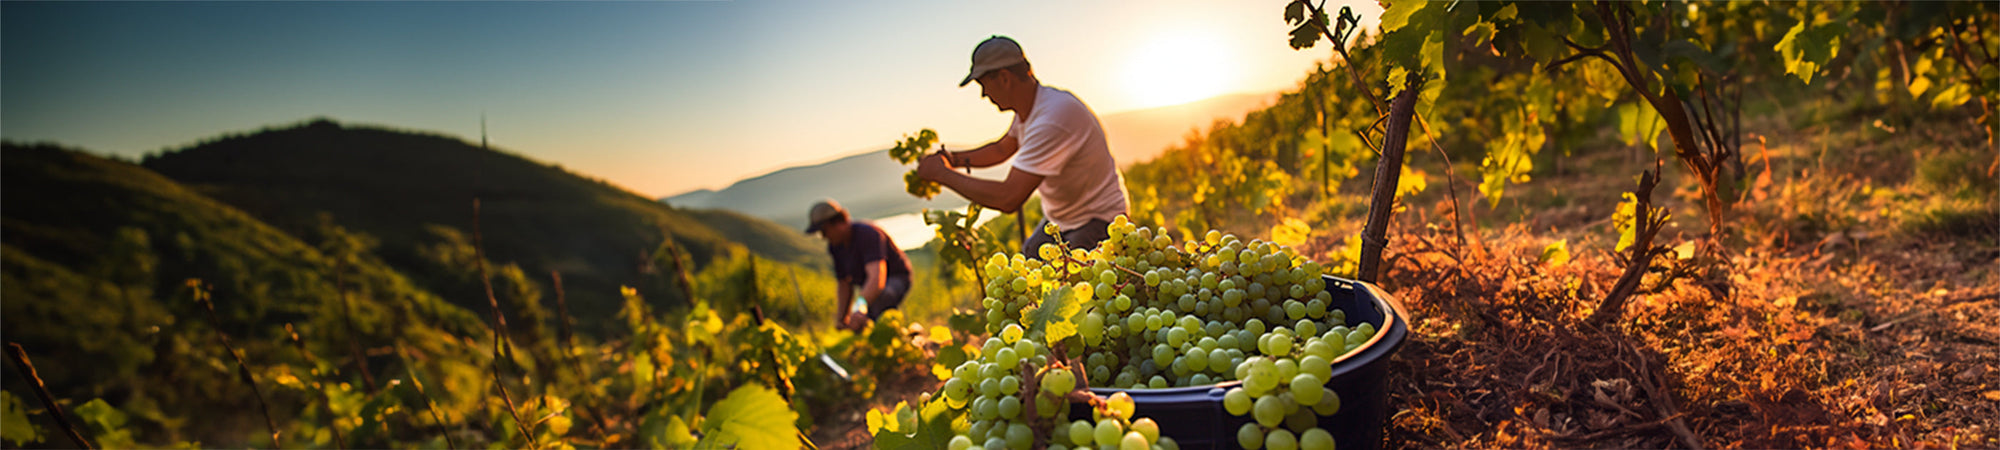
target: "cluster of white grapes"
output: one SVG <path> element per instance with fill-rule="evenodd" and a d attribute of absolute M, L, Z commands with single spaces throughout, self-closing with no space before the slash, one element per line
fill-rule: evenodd
<path fill-rule="evenodd" d="M 1204 386 L 1238 379 L 1243 382 L 1226 393 L 1224 406 L 1232 414 L 1256 419 L 1239 430 L 1238 441 L 1247 449 L 1333 449 L 1332 436 L 1316 426 L 1316 415 L 1331 415 L 1339 409 L 1339 398 L 1328 386 L 1332 361 L 1368 342 L 1377 331 L 1371 323 L 1348 328 L 1345 311 L 1329 308 L 1332 298 L 1321 275 L 1323 268 L 1287 247 L 1212 231 L 1178 246 L 1164 229 L 1139 227 L 1120 215 L 1109 225 L 1109 238 L 1094 249 L 1071 249 L 1052 244 L 1039 248 L 1040 260 L 997 254 L 985 261 L 987 331 L 992 334 L 977 359 L 958 366 L 943 390 L 954 408 L 970 407 L 971 433 L 960 437 L 985 449 L 1032 446 L 1035 429 L 1025 422 L 1045 422 L 1067 410 L 1063 395 L 1076 385 L 1070 370 L 1047 370 L 1044 377 L 1058 374 L 1066 380 L 1042 380 L 1043 394 L 1023 400 L 1019 394 L 1024 360 L 1041 369 L 1060 358 L 1035 339 L 1023 339 L 1023 314 L 1058 292 L 1067 292 L 1066 300 L 1080 302 L 1083 316 L 1076 330 L 1081 346 L 1069 344 L 1066 352 L 1081 359 L 1079 370 L 1090 385 L 1132 389 Z M 1106 433 L 1106 421 L 1099 420 L 1091 439 L 1100 447 L 1123 448 L 1132 433 Z M 1150 420 L 1128 421 L 1110 431 L 1133 430 L 1147 442 L 1161 442 Z M 1023 401 L 1034 401 L 1038 418 L 1019 416 Z M 1082 448 L 1089 443 L 1070 432 L 1069 437 Z M 1066 427 L 1055 425 L 1049 435 L 1060 437 Z"/>
<path fill-rule="evenodd" d="M 1072 443 L 1078 448 L 1099 448 L 1125 450 L 1179 450 L 1172 438 L 1160 437 L 1158 425 L 1148 418 L 1130 419 L 1136 407 L 1130 395 L 1120 392 L 1098 404 L 1092 421 L 1061 422 L 1058 418 L 1069 412 L 1066 396 L 1079 387 L 1075 373 L 1060 363 L 1050 367 L 1048 348 L 1026 335 L 1019 323 L 1007 323 L 997 335 L 986 341 L 977 358 L 961 364 L 953 370 L 943 389 L 947 405 L 953 408 L 967 408 L 969 425 L 965 432 L 955 435 L 948 443 L 949 450 L 988 449 L 1024 450 L 1035 447 L 1035 425 L 1048 432 L 1047 449 L 1067 450 Z M 1033 402 L 1033 414 L 1025 412 L 1025 402 Z M 1038 380 L 1035 386 L 1026 385 L 1028 379 Z"/>

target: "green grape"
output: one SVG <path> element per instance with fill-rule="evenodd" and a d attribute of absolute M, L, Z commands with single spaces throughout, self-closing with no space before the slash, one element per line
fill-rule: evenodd
<path fill-rule="evenodd" d="M 1021 399 L 1017 396 L 1011 395 L 1007 395 L 1000 398 L 997 404 L 997 410 L 999 417 L 1010 420 L 1016 419 L 1020 414 L 1022 407 Z"/>
<path fill-rule="evenodd" d="M 1239 338 L 1234 334 L 1226 333 L 1217 338 L 1217 348 L 1232 349 L 1242 348 L 1240 346 Z"/>
<path fill-rule="evenodd" d="M 1290 431 L 1283 429 L 1273 429 L 1267 435 L 1265 439 L 1265 446 L 1272 450 L 1297 450 L 1298 443 L 1294 435 Z"/>
<path fill-rule="evenodd" d="M 1335 442 L 1329 432 L 1323 429 L 1315 427 L 1302 433 L 1299 438 L 1299 450 L 1335 450 Z"/>
<path fill-rule="evenodd" d="M 1291 349 L 1292 337 L 1288 335 L 1279 333 L 1269 334 L 1270 337 L 1269 350 L 1267 354 L 1276 355 L 1287 355 Z"/>
<path fill-rule="evenodd" d="M 1148 382 L 1148 387 L 1152 389 L 1163 389 L 1171 386 L 1169 383 L 1163 376 L 1155 375 Z"/>
<path fill-rule="evenodd" d="M 1093 311 L 1085 315 L 1078 329 L 1079 334 L 1084 337 L 1093 339 L 1103 336 L 1105 324 L 1105 316 L 1101 313 Z"/>
<path fill-rule="evenodd" d="M 1230 414 L 1236 416 L 1242 416 L 1249 413 L 1252 408 L 1252 402 L 1251 398 L 1241 386 L 1232 388 L 1225 393 L 1223 401 L 1226 411 Z"/>
<path fill-rule="evenodd" d="M 1304 303 L 1294 300 L 1287 300 L 1283 302 L 1283 306 L 1286 316 L 1289 320 L 1299 320 L 1306 317 L 1307 309 Z"/>
<path fill-rule="evenodd" d="M 1288 383 L 1292 378 L 1298 374 L 1298 368 L 1296 360 L 1289 358 L 1280 358 L 1274 364 L 1275 369 L 1274 373 L 1277 377 L 1277 380 L 1282 383 Z"/>
<path fill-rule="evenodd" d="M 1115 285 L 1117 282 L 1117 274 L 1115 270 L 1109 269 L 1109 265 L 1100 261 L 1099 265 L 1106 266 L 1102 268 L 1095 268 L 1099 271 L 1098 282 L 1108 285 Z"/>
<path fill-rule="evenodd" d="M 1115 379 L 1115 386 L 1123 388 L 1124 387 L 1129 387 L 1137 382 L 1137 373 L 1126 371 L 1118 374 Z"/>
<path fill-rule="evenodd" d="M 1111 409 L 1117 413 L 1118 418 L 1129 420 L 1135 411 L 1136 406 L 1134 400 L 1127 394 L 1123 392 L 1116 392 L 1107 399 L 1107 403 Z"/>
<path fill-rule="evenodd" d="M 1376 331 L 1376 327 L 1371 323 L 1363 323 L 1355 327 L 1356 331 L 1362 332 L 1367 336 L 1372 337 Z"/>
<path fill-rule="evenodd" d="M 1021 385 L 1021 380 L 1015 375 L 1010 374 L 1001 378 L 998 386 L 999 392 L 1003 395 L 1013 395 L 1019 392 Z"/>
<path fill-rule="evenodd" d="M 1041 355 L 1040 347 L 1033 340 L 1022 340 L 1014 343 L 1013 348 L 1016 354 L 1021 358 L 1025 359 Z"/>
<path fill-rule="evenodd" d="M 955 377 L 944 382 L 944 392 L 946 399 L 955 402 L 962 401 L 967 395 L 970 389 L 970 385 L 965 379 Z"/>
<path fill-rule="evenodd" d="M 982 397 L 997 397 L 1000 393 L 1000 382 L 999 378 L 988 378 L 981 381 L 979 388 L 979 392 Z"/>
<path fill-rule="evenodd" d="M 973 446 L 970 438 L 964 435 L 955 435 L 949 442 L 947 448 L 949 450 L 965 450 Z"/>
<path fill-rule="evenodd" d="M 1323 382 L 1331 380 L 1331 368 L 1328 360 L 1318 355 L 1308 355 L 1299 359 L 1299 372 L 1302 374 L 1310 374 L 1316 377 Z"/>
<path fill-rule="evenodd" d="M 1158 331 L 1165 323 L 1162 315 L 1148 315 L 1145 319 L 1145 326 L 1148 331 Z"/>
<path fill-rule="evenodd" d="M 1119 312 L 1128 311 L 1133 307 L 1133 300 L 1128 296 L 1124 294 L 1119 294 L 1113 299 L 1114 310 Z M 1128 327 L 1129 328 L 1136 328 L 1134 327 Z"/>
<path fill-rule="evenodd" d="M 1151 446 L 1145 436 L 1138 432 L 1127 432 L 1121 439 L 1119 445 L 1119 450 L 1149 450 Z"/>
<path fill-rule="evenodd" d="M 996 353 L 994 360 L 998 363 L 1000 368 L 1004 370 L 1014 370 L 1018 365 L 1020 361 L 1020 357 L 1013 347 L 1002 347 Z"/>
<path fill-rule="evenodd" d="M 1161 281 L 1161 277 L 1159 271 L 1149 271 L 1144 274 L 1143 280 L 1147 286 L 1158 286 Z"/>
<path fill-rule="evenodd" d="M 982 397 L 975 401 L 975 412 L 978 418 L 984 420 L 990 420 L 999 417 L 998 402 L 989 397 Z"/>
<path fill-rule="evenodd" d="M 1012 344 L 1018 341 L 1022 336 L 1024 331 L 1020 325 L 1010 323 L 1004 327 L 1000 335 L 1003 344 Z"/>
<path fill-rule="evenodd" d="M 1178 347 L 1187 342 L 1190 334 L 1186 329 L 1175 327 L 1167 330 L 1167 344 L 1173 347 Z"/>
<path fill-rule="evenodd" d="M 1222 233 L 1216 230 L 1209 230 L 1204 235 L 1203 240 L 1209 245 L 1219 245 L 1222 239 Z"/>
<path fill-rule="evenodd" d="M 1043 391 L 1059 395 L 1066 393 L 1074 389 L 1076 382 L 1074 373 L 1068 370 L 1059 369 L 1049 371 L 1044 374 L 1041 381 L 1041 386 Z"/>
<path fill-rule="evenodd" d="M 1317 426 L 1317 418 L 1309 408 L 1298 408 L 1286 416 L 1285 421 L 1285 427 L 1295 433 L 1301 433 Z"/>
<path fill-rule="evenodd" d="M 1267 427 L 1275 427 L 1279 425 L 1285 416 L 1285 408 L 1282 401 L 1276 396 L 1263 396 L 1256 399 L 1253 405 L 1253 416 L 1257 423 Z"/>
<path fill-rule="evenodd" d="M 1006 445 L 1009 449 L 1020 450 L 1026 450 L 1033 444 L 1034 436 L 1032 429 L 1026 424 L 1022 423 L 1013 423 L 1006 430 L 1004 439 Z"/>
<path fill-rule="evenodd" d="M 1070 423 L 1068 435 L 1071 443 L 1080 447 L 1089 445 L 1093 441 L 1094 426 L 1083 420 L 1077 420 Z"/>
<path fill-rule="evenodd" d="M 998 350 L 1005 345 L 998 337 L 990 337 L 983 344 L 980 354 L 980 358 L 990 360 L 995 359 Z"/>
<path fill-rule="evenodd" d="M 1319 402 L 1312 404 L 1311 409 L 1316 413 L 1323 416 L 1330 416 L 1339 412 L 1341 405 L 1340 396 L 1330 388 L 1323 388 L 1323 394 Z"/>
<path fill-rule="evenodd" d="M 1026 292 L 1029 287 L 1028 280 L 1024 278 L 1014 278 L 1010 285 L 1011 291 L 1017 293 Z"/>
<path fill-rule="evenodd" d="M 1298 336 L 1316 336 L 1318 331 L 1319 324 L 1308 318 L 1302 318 L 1295 323 L 1293 328 L 1298 330 Z"/>
<path fill-rule="evenodd" d="M 1309 373 L 1299 373 L 1292 378 L 1289 383 L 1290 391 L 1299 404 L 1312 405 L 1319 402 L 1325 380 L 1316 375 Z"/>
<path fill-rule="evenodd" d="M 1038 249 L 1038 255 L 1045 261 L 1052 261 L 1061 255 L 1060 249 L 1053 243 L 1043 243 Z M 1049 232 L 1050 235 L 1059 235 L 1059 232 Z M 1055 224 L 1051 223 L 1048 228 L 1053 228 Z"/>
<path fill-rule="evenodd" d="M 1100 446 L 1109 446 L 1116 445 L 1122 437 L 1124 430 L 1118 420 L 1100 420 L 1095 427 L 1093 431 L 1094 441 Z"/>
<path fill-rule="evenodd" d="M 1347 335 L 1351 333 L 1351 329 L 1343 325 L 1335 325 L 1327 330 L 1322 336 L 1325 339 L 1331 339 L 1335 341 L 1328 344 L 1344 344 Z"/>
<path fill-rule="evenodd" d="M 1208 350 L 1197 346 L 1188 350 L 1182 360 L 1189 370 L 1198 372 L 1206 369 L 1210 361 L 1208 355 Z"/>
<path fill-rule="evenodd" d="M 1202 373 L 1196 373 L 1190 377 L 1188 382 L 1184 385 L 1191 386 L 1208 386 L 1216 383 L 1208 374 Z"/>
<path fill-rule="evenodd" d="M 1267 331 L 1265 323 L 1259 319 L 1253 318 L 1246 321 L 1243 326 L 1243 329 L 1249 332 L 1252 336 L 1261 335 Z"/>
<path fill-rule="evenodd" d="M 990 379 L 996 380 L 1003 375 L 1004 370 L 1000 368 L 997 363 L 982 363 L 979 370 L 981 380 Z"/>
<path fill-rule="evenodd" d="M 1231 367 L 1230 362 L 1231 357 L 1228 351 L 1219 349 L 1209 351 L 1207 355 L 1209 359 L 1207 367 L 1217 372 L 1222 372 Z"/>
<path fill-rule="evenodd" d="M 1327 301 L 1316 298 L 1306 301 L 1308 316 L 1314 319 L 1324 319 L 1328 313 L 1327 307 L 1328 307 Z"/>
<path fill-rule="evenodd" d="M 1238 289 L 1228 289 L 1223 291 L 1222 297 L 1225 307 L 1233 307 L 1241 305 L 1246 295 L 1245 291 Z"/>
<path fill-rule="evenodd" d="M 995 450 L 1006 449 L 1007 445 L 1004 436 L 994 436 L 987 439 L 984 448 L 985 449 Z"/>
<path fill-rule="evenodd" d="M 1262 448 L 1265 437 L 1265 433 L 1259 425 L 1255 423 L 1246 423 L 1238 430 L 1237 439 L 1238 444 L 1244 449 L 1249 450 L 1257 450 Z"/>

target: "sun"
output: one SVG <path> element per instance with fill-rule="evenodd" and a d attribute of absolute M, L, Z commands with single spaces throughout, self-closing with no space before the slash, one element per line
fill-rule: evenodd
<path fill-rule="evenodd" d="M 1238 82 L 1240 65 L 1227 45 L 1212 34 L 1186 32 L 1182 31 L 1150 39 L 1133 53 L 1127 63 L 1123 79 L 1127 93 L 1134 101 L 1136 107 L 1144 108 L 1174 105 L 1203 99 L 1228 92 Z"/>

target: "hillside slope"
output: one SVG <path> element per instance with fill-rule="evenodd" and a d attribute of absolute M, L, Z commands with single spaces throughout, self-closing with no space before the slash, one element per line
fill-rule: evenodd
<path fill-rule="evenodd" d="M 650 298 L 678 298 L 650 269 L 664 237 L 671 236 L 697 266 L 737 242 L 763 257 L 792 263 L 825 264 L 819 245 L 801 233 L 741 216 L 688 212 L 663 205 L 617 187 L 512 154 L 484 149 L 459 139 L 374 128 L 344 126 L 324 119 L 296 126 L 222 138 L 147 159 L 143 165 L 243 209 L 285 230 L 303 230 L 315 225 L 325 213 L 339 225 L 381 238 L 382 257 L 461 305 L 485 302 L 452 268 L 439 268 L 425 250 L 474 237 L 473 200 L 481 201 L 479 221 L 488 260 L 518 264 L 530 279 L 546 284 L 551 271 L 561 271 L 568 300 L 584 320 L 606 319 L 619 302 L 620 285 L 636 286 Z"/>
<path fill-rule="evenodd" d="M 116 397 L 139 413 L 149 406 L 195 410 L 250 410 L 255 400 L 232 381 L 205 313 L 185 286 L 188 279 L 202 279 L 226 332 L 237 337 L 249 353 L 271 355 L 289 326 L 315 343 L 351 341 L 369 347 L 404 341 L 420 354 L 469 354 L 452 335 L 477 336 L 485 327 L 478 316 L 419 288 L 377 259 L 364 255 L 330 256 L 314 246 L 141 167 L 52 146 L 0 145 L 0 179 L 4 179 L 4 210 L 0 212 L 0 297 L 5 341 L 19 342 L 33 354 L 40 375 L 64 398 Z M 348 347 L 313 347 L 315 353 L 333 357 L 343 373 L 349 371 Z M 186 431 L 200 438 L 206 433 L 227 431 L 235 423 L 192 423 Z M 184 431 L 168 425 L 158 431 L 170 436 Z"/>

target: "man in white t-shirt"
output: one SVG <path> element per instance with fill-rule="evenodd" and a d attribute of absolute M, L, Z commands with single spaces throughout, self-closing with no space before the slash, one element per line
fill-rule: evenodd
<path fill-rule="evenodd" d="M 982 95 L 1002 111 L 1015 111 L 1014 119 L 1004 137 L 968 152 L 938 152 L 919 161 L 918 176 L 935 181 L 973 202 L 1007 213 L 1015 213 L 1032 193 L 1040 192 L 1045 222 L 1055 224 L 1072 248 L 1092 248 L 1108 237 L 1107 226 L 1115 216 L 1127 213 L 1127 195 L 1119 171 L 1106 143 L 1106 136 L 1095 114 L 1072 93 L 1041 85 L 1016 41 L 1003 36 L 994 36 L 979 44 L 973 53 L 971 72 L 959 86 L 978 81 Z M 1015 160 L 1005 180 L 978 179 L 954 170 L 967 167 L 990 167 L 1011 159 Z M 1039 225 L 1020 251 L 1031 257 L 1039 257 L 1038 247 L 1054 240 Z"/>

